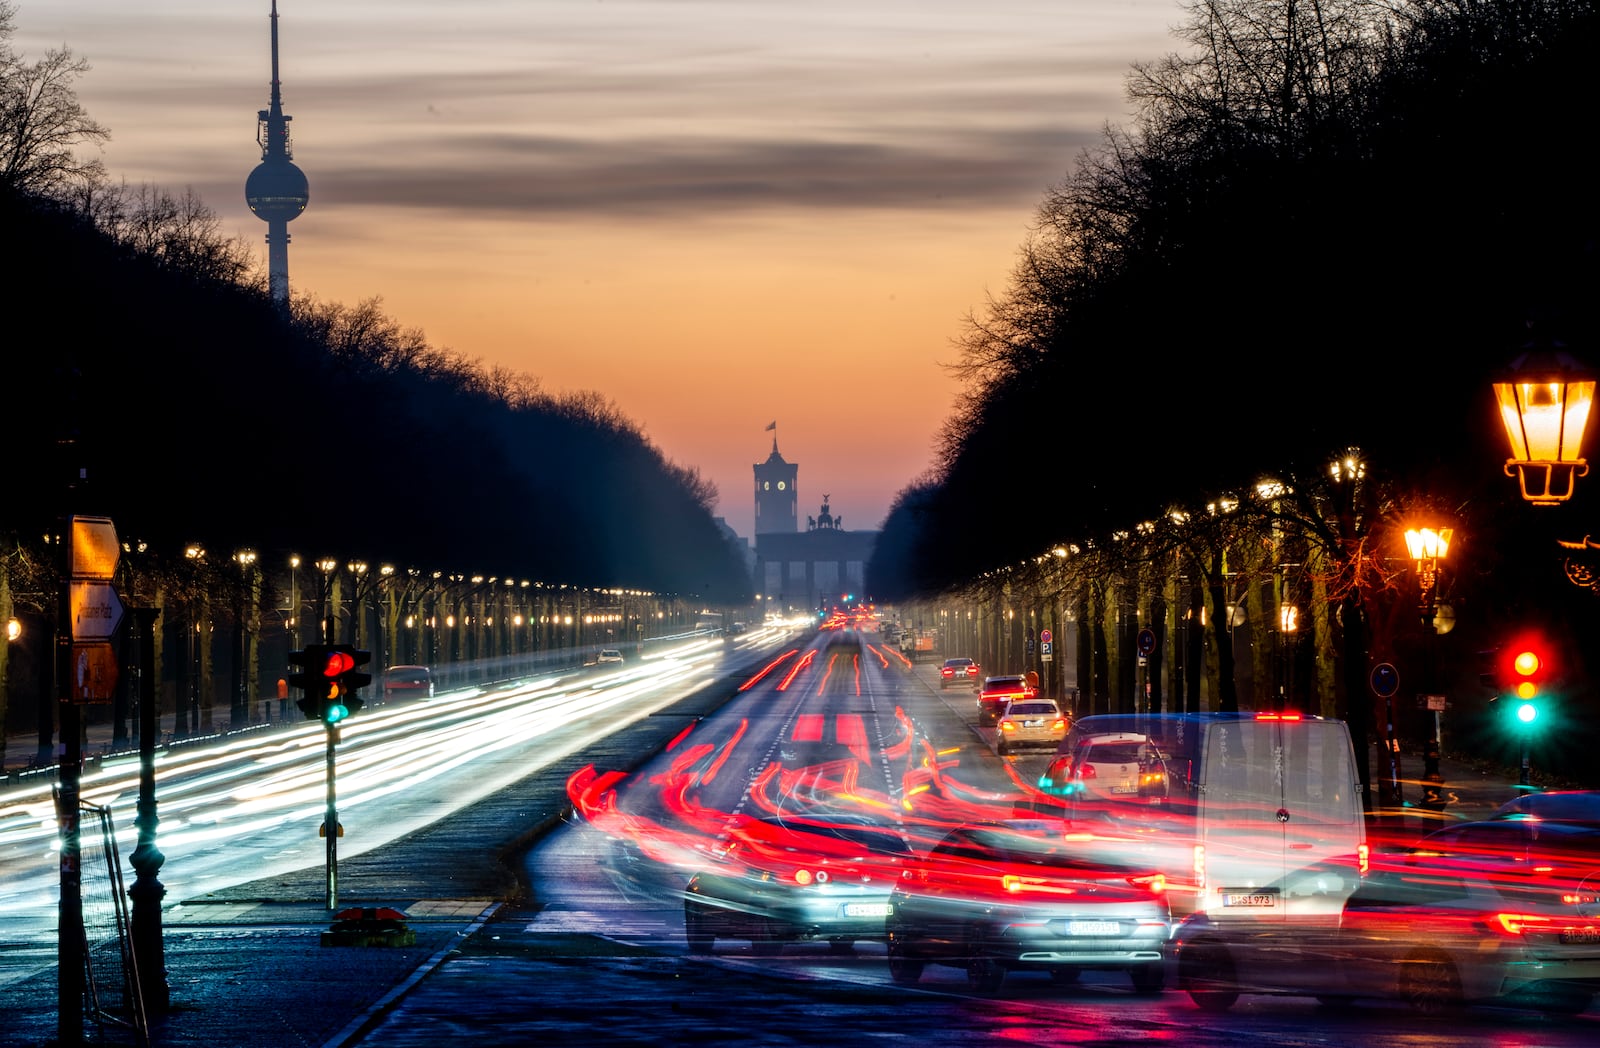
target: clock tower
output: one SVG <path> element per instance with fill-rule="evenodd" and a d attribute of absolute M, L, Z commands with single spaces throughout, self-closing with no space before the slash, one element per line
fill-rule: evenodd
<path fill-rule="evenodd" d="M 754 465 L 755 522 L 754 529 L 757 536 L 767 533 L 794 533 L 798 531 L 797 498 L 797 465 L 786 462 L 779 453 L 776 436 L 774 434 L 771 453 L 766 461 Z"/>

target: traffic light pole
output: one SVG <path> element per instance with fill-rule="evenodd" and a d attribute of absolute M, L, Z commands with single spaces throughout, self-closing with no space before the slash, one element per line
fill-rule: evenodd
<path fill-rule="evenodd" d="M 85 982 L 85 940 L 82 905 L 81 842 L 79 817 L 82 750 L 80 712 L 71 695 L 71 564 L 69 543 L 62 541 L 54 658 L 56 695 L 61 739 L 64 745 L 55 800 L 59 831 L 58 994 L 58 1044 L 66 1048 L 83 1044 L 83 1014 Z"/>
<path fill-rule="evenodd" d="M 337 875 L 337 855 L 338 819 L 336 792 L 335 754 L 339 730 L 336 724 L 326 724 L 326 804 L 324 830 L 326 841 L 326 906 L 329 911 L 336 911 L 338 904 Z"/>

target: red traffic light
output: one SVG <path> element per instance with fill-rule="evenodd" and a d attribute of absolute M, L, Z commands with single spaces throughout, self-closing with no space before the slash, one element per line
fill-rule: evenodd
<path fill-rule="evenodd" d="M 1555 661 L 1548 644 L 1538 635 L 1523 635 L 1502 650 L 1502 659 L 1499 665 L 1498 692 L 1525 700 L 1537 698 L 1552 675 Z"/>
<path fill-rule="evenodd" d="M 333 650 L 328 652 L 325 664 L 322 672 L 325 677 L 336 678 L 353 669 L 355 664 L 353 657 L 349 652 L 341 650 Z"/>

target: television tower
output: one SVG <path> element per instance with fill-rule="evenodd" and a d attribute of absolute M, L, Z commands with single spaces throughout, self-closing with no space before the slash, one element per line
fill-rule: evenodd
<path fill-rule="evenodd" d="M 257 140 L 262 150 L 261 163 L 249 174 L 245 188 L 247 204 L 253 213 L 268 224 L 267 242 L 269 251 L 269 289 L 272 300 L 281 309 L 287 309 L 289 299 L 287 246 L 290 239 L 286 225 L 304 210 L 309 200 L 308 180 L 293 162 L 288 122 L 293 119 L 282 112 L 280 91 L 276 0 L 272 1 L 271 12 L 271 64 L 272 70 L 270 108 L 259 111 Z"/>

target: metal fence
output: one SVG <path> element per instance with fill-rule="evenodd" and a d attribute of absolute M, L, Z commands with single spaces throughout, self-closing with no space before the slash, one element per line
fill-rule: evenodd
<path fill-rule="evenodd" d="M 149 1048 L 147 1016 L 134 955 L 128 903 L 110 807 L 81 804 L 80 808 L 82 837 L 81 854 L 82 909 L 85 944 L 85 1015 L 96 1023 L 103 1044 L 109 1037 L 144 1048 Z"/>

